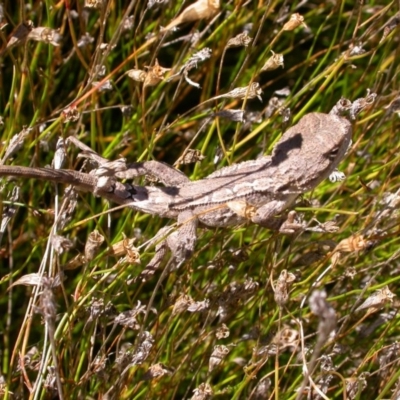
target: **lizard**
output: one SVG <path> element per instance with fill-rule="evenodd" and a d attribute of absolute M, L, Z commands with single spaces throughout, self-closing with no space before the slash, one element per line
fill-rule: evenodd
<path fill-rule="evenodd" d="M 171 231 L 168 227 L 162 228 L 152 242 L 156 244 L 155 255 L 145 269 L 149 274 L 159 267 L 168 250 L 172 250 L 172 256 L 177 263 L 183 262 L 194 252 L 197 236 L 197 227 L 199 223 L 208 227 L 229 227 L 249 222 L 276 230 L 277 217 L 293 205 L 297 197 L 313 189 L 333 172 L 344 157 L 351 143 L 352 133 L 351 120 L 364 108 L 373 102 L 376 95 L 368 93 L 368 97 L 359 99 L 353 103 L 343 98 L 339 101 L 329 114 L 314 112 L 305 115 L 283 134 L 273 149 L 271 156 L 263 156 L 255 160 L 245 161 L 221 168 L 202 179 L 193 181 L 180 171 L 162 162 L 150 161 L 127 163 L 125 159 L 109 161 L 98 155 L 85 145 L 79 145 L 87 156 L 101 165 L 88 173 L 65 169 L 39 168 L 18 166 L 0 165 L 0 176 L 10 176 L 26 178 L 33 178 L 71 185 L 78 190 L 92 193 L 112 202 L 130 207 L 141 212 L 177 220 L 178 229 Z M 142 186 L 120 181 L 132 179 L 149 174 L 159 179 L 166 186 Z M 350 118 L 344 115 L 350 113 Z"/>

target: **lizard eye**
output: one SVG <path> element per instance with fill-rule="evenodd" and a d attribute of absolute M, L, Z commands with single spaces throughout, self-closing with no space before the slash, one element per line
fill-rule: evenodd
<path fill-rule="evenodd" d="M 327 155 L 327 159 L 328 157 L 331 161 L 332 160 L 336 159 L 337 156 L 339 151 L 339 147 L 334 147 L 332 150 L 331 149 Z"/>

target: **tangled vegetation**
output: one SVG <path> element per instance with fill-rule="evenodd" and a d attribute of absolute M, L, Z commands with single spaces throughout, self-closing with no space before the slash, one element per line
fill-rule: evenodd
<path fill-rule="evenodd" d="M 147 244 L 168 221 L 113 205 L 90 193 L 76 194 L 60 185 L 32 180 L 2 178 L 1 267 L 1 364 L 0 392 L 3 399 L 374 399 L 400 398 L 398 287 L 400 278 L 399 223 L 399 130 L 400 17 L 398 1 L 235 1 L 201 0 L 191 3 L 163 0 L 63 0 L 18 0 L 0 3 L 1 67 L 0 84 L 1 164 L 45 167 L 63 161 L 65 169 L 88 169 L 87 153 L 67 138 L 74 137 L 110 161 L 123 157 L 133 161 L 158 160 L 174 165 L 192 179 L 200 179 L 220 167 L 268 154 L 284 130 L 310 111 L 328 112 L 342 96 L 352 101 L 376 93 L 375 101 L 353 123 L 353 142 L 338 173 L 296 202 L 295 208 L 304 226 L 319 227 L 284 235 L 250 224 L 229 229 L 199 229 L 195 254 L 177 269 L 167 261 L 145 281 L 139 277 L 155 250 Z"/>

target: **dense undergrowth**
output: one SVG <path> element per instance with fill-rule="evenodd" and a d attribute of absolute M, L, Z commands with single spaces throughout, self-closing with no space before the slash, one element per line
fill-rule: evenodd
<path fill-rule="evenodd" d="M 400 398 L 398 301 L 399 283 L 399 115 L 399 2 L 325 1 L 201 1 L 189 4 L 164 0 L 134 1 L 4 1 L 1 6 L 0 20 L 2 45 L 0 82 L 1 158 L 4 165 L 51 166 L 59 138 L 76 137 L 103 157 L 113 160 L 123 157 L 133 161 L 154 159 L 174 164 L 192 179 L 201 179 L 219 167 L 267 154 L 284 130 L 309 111 L 328 112 L 342 96 L 353 101 L 372 91 L 377 100 L 354 121 L 353 143 L 340 167 L 347 179 L 324 182 L 295 205 L 303 223 L 321 227 L 320 232 L 281 235 L 250 224 L 229 229 L 200 229 L 195 254 L 177 270 L 160 269 L 146 283 L 137 278 L 155 251 L 145 245 L 169 221 L 114 206 L 91 194 L 65 195 L 65 186 L 31 180 L 2 179 L 1 306 L 1 396 L 6 399 L 208 399 L 379 399 Z M 69 144 L 64 168 L 81 169 L 87 164 L 78 148 Z M 234 90 L 248 86 L 257 81 L 263 91 L 260 100 L 245 89 L 240 98 Z M 188 149 L 200 152 L 205 159 L 186 165 Z M 88 245 L 105 239 L 98 250 L 88 251 Z"/>

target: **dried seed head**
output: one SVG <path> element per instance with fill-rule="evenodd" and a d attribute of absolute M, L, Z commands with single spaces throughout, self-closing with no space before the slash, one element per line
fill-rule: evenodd
<path fill-rule="evenodd" d="M 41 354 L 36 346 L 32 346 L 29 350 L 24 356 L 22 360 L 20 357 L 18 361 L 17 372 L 24 370 L 24 369 L 34 371 L 38 371 L 40 366 L 40 362 Z"/>
<path fill-rule="evenodd" d="M 355 377 L 347 378 L 345 379 L 346 387 L 346 392 L 349 400 L 352 400 L 356 398 L 360 398 L 359 396 L 361 393 L 367 386 L 366 376 L 370 375 L 369 374 L 365 372 L 361 373 L 359 377 Z"/>
<path fill-rule="evenodd" d="M 271 50 L 272 54 L 273 55 L 269 58 L 261 69 L 261 71 L 271 71 L 276 69 L 280 67 L 284 68 L 284 59 L 283 54 L 275 53 Z"/>
<path fill-rule="evenodd" d="M 194 149 L 189 149 L 177 160 L 176 165 L 185 165 L 190 164 L 201 161 L 205 158 L 201 153 L 200 150 Z"/>
<path fill-rule="evenodd" d="M 133 30 L 134 26 L 134 16 L 132 15 L 126 18 L 122 21 L 122 31 L 125 32 L 129 31 L 129 32 Z"/>
<path fill-rule="evenodd" d="M 80 114 L 76 106 L 72 106 L 63 110 L 62 114 L 63 120 L 64 118 L 64 123 L 72 122 L 76 122 L 80 118 Z"/>
<path fill-rule="evenodd" d="M 302 25 L 307 28 L 307 26 L 304 22 L 304 17 L 301 15 L 297 13 L 293 14 L 292 14 L 289 21 L 285 23 L 285 24 L 282 29 L 284 31 L 291 31 L 295 29 L 299 26 Z"/>
<path fill-rule="evenodd" d="M 94 231 L 90 233 L 86 242 L 85 247 L 85 258 L 87 261 L 91 261 L 94 259 L 98 252 L 100 247 L 104 241 L 105 240 L 104 236 L 100 234 L 98 230 L 94 230 Z"/>
<path fill-rule="evenodd" d="M 9 287 L 12 287 L 17 285 L 34 286 L 41 286 L 56 287 L 60 285 L 61 284 L 60 279 L 58 276 L 55 278 L 51 278 L 35 273 L 31 273 L 33 274 L 28 274 L 24 275 L 16 281 Z"/>
<path fill-rule="evenodd" d="M 93 81 L 92 84 L 93 87 L 96 87 L 96 90 L 100 92 L 110 91 L 113 88 L 110 80 L 107 80 L 101 84 L 97 81 Z"/>
<path fill-rule="evenodd" d="M 221 325 L 221 326 L 217 328 L 216 333 L 216 335 L 217 339 L 221 339 L 229 337 L 230 333 L 229 328 L 224 324 Z"/>
<path fill-rule="evenodd" d="M 244 32 L 230 39 L 229 40 L 226 46 L 226 48 L 243 46 L 246 47 L 250 44 L 253 39 L 252 38 L 248 36 L 247 32 Z"/>
<path fill-rule="evenodd" d="M 77 43 L 77 45 L 79 48 L 83 48 L 94 42 L 95 38 L 92 36 L 87 32 L 85 32 L 79 39 Z"/>
<path fill-rule="evenodd" d="M 85 0 L 84 7 L 90 8 L 94 8 L 98 9 L 102 7 L 104 3 L 104 0 Z"/>
<path fill-rule="evenodd" d="M 170 0 L 148 0 L 147 4 L 147 8 L 150 9 L 155 5 L 157 4 L 158 5 L 165 3 L 166 3 Z"/>
<path fill-rule="evenodd" d="M 179 76 L 183 75 L 184 79 L 192 86 L 200 88 L 199 84 L 191 80 L 188 76 L 189 71 L 193 69 L 193 68 L 197 68 L 199 62 L 203 62 L 211 57 L 212 51 L 210 48 L 205 48 L 193 54 L 184 64 L 177 73 L 169 77 L 168 82 Z"/>
<path fill-rule="evenodd" d="M 267 377 L 267 378 L 264 377 L 258 382 L 253 392 L 252 393 L 251 399 L 256 400 L 266 400 L 270 398 L 271 379 Z"/>
<path fill-rule="evenodd" d="M 254 82 L 249 86 L 236 88 L 229 92 L 223 95 L 220 96 L 222 97 L 235 98 L 244 99 L 251 99 L 257 97 L 261 102 L 262 100 L 261 95 L 263 91 L 262 90 L 258 82 Z"/>
<path fill-rule="evenodd" d="M 363 46 L 362 42 L 359 42 L 355 43 L 351 43 L 349 46 L 349 56 L 361 55 L 365 53 L 366 51 L 363 47 Z"/>
<path fill-rule="evenodd" d="M 146 78 L 147 73 L 145 71 L 137 69 L 132 69 L 128 71 L 127 70 L 127 75 L 132 79 L 139 82 L 144 82 Z"/>
<path fill-rule="evenodd" d="M 153 337 L 150 332 L 146 331 L 144 331 L 140 336 L 139 340 L 141 341 L 137 349 L 136 353 L 132 356 L 130 365 L 141 365 L 148 357 L 153 346 L 155 342 L 154 338 Z"/>
<path fill-rule="evenodd" d="M 393 299 L 396 295 L 389 290 L 388 286 L 383 287 L 385 288 L 380 289 L 375 292 L 362 303 L 355 311 L 360 311 L 368 308 L 368 313 L 376 312 L 386 304 L 393 302 Z"/>
<path fill-rule="evenodd" d="M 47 369 L 47 374 L 45 379 L 43 385 L 46 390 L 51 396 L 52 397 L 58 397 L 57 395 L 58 389 L 57 391 L 56 375 L 54 366 L 48 366 Z"/>
<path fill-rule="evenodd" d="M 137 320 L 137 316 L 140 314 L 145 314 L 146 312 L 147 307 L 145 305 L 141 305 L 141 304 L 139 300 L 137 305 L 134 309 L 126 311 L 121 313 L 114 319 L 114 323 L 135 330 L 139 330 L 141 327 L 140 323 Z"/>
<path fill-rule="evenodd" d="M 87 306 L 85 307 L 85 311 L 89 314 L 88 321 L 89 322 L 95 321 L 100 318 L 102 317 L 115 315 L 115 309 L 112 303 L 110 301 L 106 304 L 104 304 L 104 299 L 100 298 L 99 299 L 95 298 L 91 298 L 91 303 Z"/>
<path fill-rule="evenodd" d="M 139 250 L 133 244 L 135 240 L 135 239 L 124 238 L 123 243 L 124 253 L 126 254 L 125 259 L 128 264 L 139 264 L 141 263 Z"/>
<path fill-rule="evenodd" d="M 209 360 L 209 372 L 213 371 L 216 367 L 220 365 L 228 353 L 229 355 L 229 348 L 223 345 L 216 345 L 214 348 Z"/>
<path fill-rule="evenodd" d="M 151 365 L 144 375 L 143 380 L 147 381 L 163 377 L 165 375 L 171 375 L 171 371 L 168 370 L 163 364 L 159 363 Z"/>
<path fill-rule="evenodd" d="M 211 387 L 208 383 L 201 383 L 197 388 L 193 390 L 194 393 L 190 400 L 207 400 L 211 399 L 213 395 L 213 391 Z"/>
<path fill-rule="evenodd" d="M 345 239 L 341 240 L 334 250 L 334 252 L 343 252 L 348 253 L 361 251 L 366 249 L 370 244 L 370 242 L 364 239 L 364 236 L 359 234 L 355 234 Z"/>
<path fill-rule="evenodd" d="M 167 68 L 164 68 L 160 66 L 157 59 L 155 61 L 155 65 L 152 67 L 148 67 L 148 71 L 144 80 L 144 87 L 153 86 L 157 85 L 158 83 L 164 79 L 164 74 L 171 69 Z"/>
<path fill-rule="evenodd" d="M 27 128 L 29 129 L 24 129 L 18 133 L 13 136 L 9 142 L 2 159 L 2 163 L 3 163 L 21 149 L 24 143 L 25 138 L 27 137 L 32 130 L 32 128 Z"/>
<path fill-rule="evenodd" d="M 33 22 L 30 20 L 23 22 L 17 26 L 11 34 L 7 43 L 6 48 L 8 49 L 19 44 L 20 44 L 26 40 L 29 34 L 32 30 L 34 26 Z"/>
<path fill-rule="evenodd" d="M 207 311 L 210 307 L 210 302 L 207 298 L 206 300 L 192 303 L 187 309 L 190 312 L 202 312 Z"/>
<path fill-rule="evenodd" d="M 28 39 L 30 39 L 50 44 L 54 46 L 59 46 L 62 39 L 62 37 L 57 30 L 48 28 L 46 27 L 36 27 L 38 28 L 34 28 L 29 32 L 28 37 Z"/>
<path fill-rule="evenodd" d="M 400 111 L 400 97 L 395 97 L 390 103 L 390 104 L 384 107 L 390 114 L 397 113 L 399 113 Z"/>
<path fill-rule="evenodd" d="M 385 27 L 383 33 L 382 37 L 379 43 L 380 43 L 385 40 L 385 39 L 400 23 L 400 13 L 398 12 L 387 22 Z"/>
<path fill-rule="evenodd" d="M 220 0 L 199 0 L 192 4 L 182 11 L 182 13 L 163 29 L 166 30 L 170 30 L 183 23 L 187 22 L 196 21 L 202 19 L 207 19 L 212 17 L 217 14 L 220 8 Z"/>
<path fill-rule="evenodd" d="M 62 169 L 65 164 L 67 153 L 66 155 L 65 143 L 63 137 L 59 137 L 56 144 L 56 149 L 55 154 L 53 160 L 53 165 L 54 169 Z"/>
<path fill-rule="evenodd" d="M 54 248 L 54 250 L 59 254 L 63 254 L 65 250 L 66 251 L 70 250 L 73 246 L 73 242 L 71 240 L 64 237 L 56 234 L 52 234 L 51 237 L 51 243 Z"/>
<path fill-rule="evenodd" d="M 232 109 L 230 110 L 222 110 L 218 111 L 212 115 L 216 117 L 226 118 L 234 122 L 241 122 L 241 123 L 245 122 L 245 111 L 243 110 Z"/>
<path fill-rule="evenodd" d="M 276 283 L 275 288 L 274 298 L 279 307 L 283 307 L 289 299 L 289 292 L 291 284 L 296 280 L 296 276 L 292 273 L 288 273 L 284 268 L 281 273 Z"/>
<path fill-rule="evenodd" d="M 267 346 L 267 352 L 273 356 L 279 348 L 279 352 L 286 349 L 290 350 L 294 350 L 298 347 L 299 343 L 299 332 L 287 326 L 286 326 L 276 333 L 276 334 L 273 338 L 270 345 Z"/>
<path fill-rule="evenodd" d="M 173 307 L 172 314 L 173 316 L 179 313 L 181 313 L 185 311 L 189 308 L 190 305 L 194 304 L 194 300 L 188 295 L 184 294 L 178 298 Z"/>

